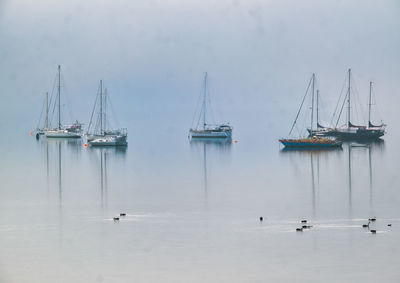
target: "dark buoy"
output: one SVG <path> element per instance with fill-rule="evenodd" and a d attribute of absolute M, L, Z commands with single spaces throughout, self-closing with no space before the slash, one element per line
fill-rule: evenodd
<path fill-rule="evenodd" d="M 391 224 L 386 225 L 390 227 L 393 225 Z"/>
<path fill-rule="evenodd" d="M 376 234 L 377 231 L 375 230 L 370 230 L 372 234 Z"/>
<path fill-rule="evenodd" d="M 120 218 L 118 217 L 114 217 L 113 220 L 115 221 L 119 221 Z"/>
<path fill-rule="evenodd" d="M 296 228 L 297 233 L 298 232 L 302 232 L 303 230 L 303 228 Z"/>
<path fill-rule="evenodd" d="M 372 218 L 368 219 L 368 220 L 372 222 L 376 221 L 376 218 Z"/>
<path fill-rule="evenodd" d="M 38 132 L 36 135 L 36 138 L 38 141 L 40 136 Z"/>
<path fill-rule="evenodd" d="M 120 216 L 125 217 L 126 215 L 126 213 L 120 213 Z"/>
<path fill-rule="evenodd" d="M 259 217 L 260 222 L 264 221 L 263 220 L 263 217 Z"/>
<path fill-rule="evenodd" d="M 301 223 L 307 223 L 307 220 L 302 220 Z"/>
<path fill-rule="evenodd" d="M 362 227 L 365 228 L 369 227 L 369 224 L 363 224 Z"/>

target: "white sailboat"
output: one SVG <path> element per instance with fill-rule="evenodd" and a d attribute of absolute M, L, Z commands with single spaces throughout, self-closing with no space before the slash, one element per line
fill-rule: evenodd
<path fill-rule="evenodd" d="M 191 128 L 189 131 L 189 136 L 192 138 L 228 138 L 228 139 L 232 137 L 232 127 L 228 124 L 214 124 L 214 125 L 206 123 L 207 93 L 207 71 L 204 78 L 204 86 L 203 101 L 201 110 L 199 114 L 199 121 L 202 114 L 203 118 L 203 125 L 201 126 L 199 122 L 198 122 L 195 128 Z"/>
<path fill-rule="evenodd" d="M 107 104 L 107 90 L 103 95 L 103 89 L 102 80 L 100 80 L 100 90 L 93 109 L 90 121 L 86 135 L 88 144 L 92 146 L 127 146 L 127 128 L 115 129 L 107 129 L 107 118 L 106 114 Z M 99 115 L 93 132 L 90 132 L 92 125 L 93 115 L 96 110 L 97 102 L 99 96 L 99 104 L 98 102 L 99 110 Z"/>
<path fill-rule="evenodd" d="M 58 102 L 58 127 L 54 129 L 49 129 L 48 126 L 48 105 L 47 108 L 47 127 L 48 128 L 43 131 L 46 137 L 49 138 L 80 138 L 82 133 L 82 124 L 80 124 L 77 120 L 73 125 L 67 126 L 62 126 L 61 119 L 61 67 L 59 64 L 58 69 L 58 90 L 57 94 Z"/>

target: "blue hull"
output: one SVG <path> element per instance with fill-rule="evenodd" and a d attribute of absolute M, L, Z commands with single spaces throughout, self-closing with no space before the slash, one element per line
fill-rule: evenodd
<path fill-rule="evenodd" d="M 291 142 L 281 142 L 285 147 L 289 147 L 304 148 L 328 148 L 341 147 L 341 143 L 334 143 L 336 144 L 328 143 L 311 143 L 303 142 L 305 143 Z"/>

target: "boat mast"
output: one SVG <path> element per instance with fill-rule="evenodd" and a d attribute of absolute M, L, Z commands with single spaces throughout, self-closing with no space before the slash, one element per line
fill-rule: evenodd
<path fill-rule="evenodd" d="M 102 136 L 103 132 L 103 105 L 102 84 L 102 80 L 100 80 L 100 133 Z"/>
<path fill-rule="evenodd" d="M 203 106 L 203 130 L 205 130 L 206 126 L 206 99 L 207 83 L 207 72 L 205 72 L 204 85 L 204 89 Z"/>
<path fill-rule="evenodd" d="M 350 112 L 351 114 L 350 108 L 351 104 L 349 103 L 351 103 L 350 98 L 350 87 L 351 87 L 350 85 L 351 81 L 350 83 L 351 75 L 351 70 L 349 67 L 348 74 L 348 123 L 347 123 L 349 128 L 350 127 L 350 123 L 351 119 L 350 114 L 351 116 Z"/>
<path fill-rule="evenodd" d="M 48 92 L 46 92 L 46 115 L 45 124 L 45 128 L 48 129 L 48 113 L 49 109 L 47 108 L 49 108 L 48 101 Z"/>
<path fill-rule="evenodd" d="M 373 82 L 370 82 L 369 100 L 369 105 L 368 103 L 369 108 L 368 117 L 368 127 L 371 123 L 371 102 L 372 86 Z"/>
<path fill-rule="evenodd" d="M 58 65 L 58 105 L 59 123 L 58 128 L 61 129 L 61 97 L 60 99 L 61 93 L 61 74 L 60 76 L 61 71 L 61 67 L 62 66 Z"/>
<path fill-rule="evenodd" d="M 314 96 L 315 80 L 315 73 L 313 73 L 312 78 L 312 99 L 311 116 L 311 132 L 312 134 L 313 127 L 313 123 L 314 107 Z"/>
<path fill-rule="evenodd" d="M 317 89 L 316 98 L 316 114 L 317 126 L 317 130 L 319 126 L 319 89 Z"/>

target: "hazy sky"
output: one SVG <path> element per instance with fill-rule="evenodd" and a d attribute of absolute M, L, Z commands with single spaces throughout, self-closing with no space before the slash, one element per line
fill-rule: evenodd
<path fill-rule="evenodd" d="M 16 127 L 23 132 L 35 128 L 46 91 L 51 91 L 57 65 L 61 63 L 70 107 L 75 118 L 88 122 L 99 82 L 102 78 L 112 97 L 121 124 L 133 131 L 163 125 L 180 132 L 190 127 L 204 71 L 208 71 L 215 110 L 222 119 L 231 121 L 237 133 L 248 130 L 247 125 L 251 124 L 274 129 L 277 135 L 286 135 L 312 72 L 316 72 L 322 97 L 328 113 L 324 119 L 329 120 L 344 80 L 347 68 L 353 68 L 358 91 L 366 107 L 369 80 L 373 80 L 385 121 L 392 124 L 397 121 L 398 89 L 400 70 L 400 1 L 311 1 L 262 1 L 246 0 L 200 1 L 196 0 L 142 1 L 131 0 L 101 1 L 0 0 L 0 96 L 0 127 Z"/>

